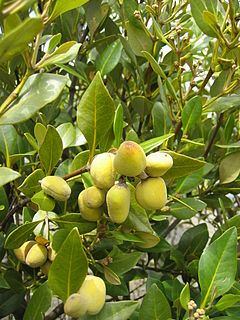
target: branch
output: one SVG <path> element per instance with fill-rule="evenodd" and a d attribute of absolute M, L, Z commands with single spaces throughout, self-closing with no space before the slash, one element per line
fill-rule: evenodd
<path fill-rule="evenodd" d="M 59 318 L 57 317 L 64 313 L 64 307 L 63 303 L 61 303 L 53 309 L 46 317 L 45 315 L 45 320 L 53 320 Z"/>
<path fill-rule="evenodd" d="M 81 174 L 89 171 L 90 167 L 89 165 L 86 165 L 81 168 L 66 175 L 62 177 L 65 180 L 67 180 L 73 177 L 77 176 Z"/>
<path fill-rule="evenodd" d="M 221 113 L 219 118 L 215 129 L 211 138 L 204 154 L 204 159 L 206 160 L 210 151 L 211 148 L 215 139 L 222 122 L 224 113 Z"/>
<path fill-rule="evenodd" d="M 205 87 L 209 80 L 213 74 L 214 73 L 211 67 L 210 68 L 202 84 L 197 93 L 197 95 L 200 95 Z"/>

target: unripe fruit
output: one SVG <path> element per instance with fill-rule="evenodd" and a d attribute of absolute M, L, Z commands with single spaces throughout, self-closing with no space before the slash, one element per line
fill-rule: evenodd
<path fill-rule="evenodd" d="M 69 315 L 70 317 L 77 318 L 84 315 L 87 311 L 87 307 L 88 303 L 87 299 L 85 297 L 78 293 L 73 293 L 75 294 L 70 295 L 66 301 L 64 305 L 64 310 L 65 314 Z"/>
<path fill-rule="evenodd" d="M 48 276 L 48 275 L 52 262 L 51 263 L 48 259 L 41 267 L 40 265 L 40 268 L 43 274 L 47 276 Z"/>
<path fill-rule="evenodd" d="M 98 208 L 103 205 L 103 204 L 105 200 L 105 192 L 97 187 L 96 186 L 92 186 L 82 191 L 84 204 L 88 207 L 91 208 Z"/>
<path fill-rule="evenodd" d="M 99 154 L 94 157 L 90 167 L 90 173 L 94 183 L 98 188 L 103 189 L 107 189 L 111 188 L 114 184 L 115 180 L 115 171 L 113 167 L 113 160 L 115 156 L 111 153 L 101 153 L 103 154 Z"/>
<path fill-rule="evenodd" d="M 48 195 L 49 195 L 55 199 L 61 201 L 65 201 L 69 198 L 71 194 L 71 190 L 69 186 L 66 181 L 62 178 L 58 176 L 47 176 L 41 180 L 41 187 L 44 192 Z"/>
<path fill-rule="evenodd" d="M 54 261 L 54 260 L 56 256 L 56 251 L 52 248 L 52 244 L 50 244 L 47 250 L 48 254 L 48 258 L 51 262 Z"/>
<path fill-rule="evenodd" d="M 169 154 L 162 152 L 156 152 L 147 156 L 146 160 L 147 160 L 145 171 L 149 176 L 154 177 L 158 177 L 162 176 L 171 168 L 173 164 L 173 160 L 171 156 Z"/>
<path fill-rule="evenodd" d="M 165 204 L 167 200 L 167 191 L 166 186 L 164 180 L 160 177 L 154 178 L 150 177 L 145 180 L 143 180 L 136 186 L 135 195 L 137 201 L 139 205 L 145 209 L 155 210 L 157 209 L 161 209 Z"/>
<path fill-rule="evenodd" d="M 83 218 L 88 221 L 96 221 L 100 219 L 103 211 L 102 207 L 96 208 L 90 208 L 85 205 L 83 199 L 83 191 L 79 194 L 78 199 L 78 203 L 80 212 Z"/>
<path fill-rule="evenodd" d="M 29 251 L 26 257 L 26 264 L 33 268 L 36 268 L 41 266 L 46 262 L 47 258 L 47 250 L 45 246 L 39 244 L 35 244 Z"/>
<path fill-rule="evenodd" d="M 141 146 L 136 143 L 132 141 L 124 141 L 120 146 L 114 159 L 114 167 L 117 172 L 121 175 L 129 176 L 130 177 L 134 177 L 140 174 L 145 169 L 146 165 L 146 157 L 144 151 Z"/>
<path fill-rule="evenodd" d="M 130 207 L 130 191 L 126 183 L 119 183 L 115 185 L 107 192 L 106 201 L 107 203 L 108 213 L 112 221 L 112 222 L 120 224 L 124 222 L 127 219 Z"/>
<path fill-rule="evenodd" d="M 91 275 L 87 275 L 81 287 L 78 292 L 83 299 L 84 297 L 87 302 L 87 313 L 90 315 L 95 315 L 99 313 L 103 307 L 105 302 L 106 294 L 106 287 L 104 281 L 99 277 Z"/>
<path fill-rule="evenodd" d="M 26 257 L 29 251 L 36 243 L 35 241 L 28 241 L 24 243 L 23 242 L 22 246 L 16 249 L 14 249 L 14 253 L 17 258 L 21 263 L 25 263 L 26 261 Z"/>

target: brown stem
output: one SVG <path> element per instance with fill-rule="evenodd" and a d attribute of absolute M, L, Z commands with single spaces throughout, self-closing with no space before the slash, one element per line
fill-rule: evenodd
<path fill-rule="evenodd" d="M 197 93 L 197 95 L 200 95 L 205 87 L 209 80 L 213 74 L 214 73 L 211 67 L 210 68 L 202 84 Z"/>
<path fill-rule="evenodd" d="M 204 154 L 204 159 L 206 160 L 210 151 L 211 148 L 215 139 L 219 129 L 221 125 L 223 119 L 223 115 L 225 114 L 221 113 L 219 118 L 215 129 L 211 138 Z"/>
<path fill-rule="evenodd" d="M 64 305 L 65 304 L 61 303 L 57 306 L 46 316 L 45 317 L 44 319 L 47 320 L 52 320 L 57 319 L 60 315 L 64 313 Z"/>
<path fill-rule="evenodd" d="M 81 168 L 66 175 L 62 177 L 65 180 L 67 180 L 73 177 L 77 176 L 81 174 L 89 171 L 90 167 L 89 165 L 86 165 Z"/>
<path fill-rule="evenodd" d="M 179 219 L 175 219 L 177 220 L 174 220 L 172 224 L 168 227 L 166 234 L 167 235 L 179 224 L 181 220 Z"/>
<path fill-rule="evenodd" d="M 176 140 L 177 137 L 179 132 L 180 132 L 182 125 L 182 120 L 180 120 L 177 126 L 175 133 L 174 139 Z"/>

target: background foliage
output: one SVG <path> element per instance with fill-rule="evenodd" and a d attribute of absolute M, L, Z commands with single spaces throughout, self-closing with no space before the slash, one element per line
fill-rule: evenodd
<path fill-rule="evenodd" d="M 88 264 L 94 274 L 102 277 L 107 285 L 108 301 L 99 315 L 86 317 L 86 319 L 140 319 L 195 319 L 188 305 L 189 300 L 194 300 L 199 308 L 205 309 L 205 319 L 227 320 L 240 319 L 239 253 L 237 246 L 240 223 L 239 207 L 240 179 L 239 107 L 240 61 L 240 9 L 238 0 L 186 0 L 182 1 L 88 0 L 17 1 L 1 0 L 0 67 L 0 212 L 1 229 L 0 317 L 14 315 L 15 319 L 57 319 L 64 311 L 61 303 L 51 310 L 52 295 L 56 295 L 63 301 L 80 286 L 87 272 Z M 139 207 L 133 200 L 128 220 L 120 227 L 104 220 L 97 224 L 82 220 L 77 205 L 77 196 L 82 189 L 92 184 L 89 174 L 84 169 L 94 154 L 118 147 L 123 140 L 133 140 L 141 145 L 146 153 L 161 149 L 167 150 L 174 160 L 174 166 L 164 177 L 167 182 L 169 201 L 162 211 L 147 212 Z M 51 267 L 48 279 L 37 270 L 19 264 L 12 250 L 39 233 L 50 240 L 58 255 Z M 65 177 L 73 191 L 71 197 L 65 205 L 43 194 L 38 181 L 49 174 Z M 146 279 L 146 294 L 138 297 L 131 288 L 131 280 Z M 145 238 L 156 246 L 148 249 L 141 248 Z M 143 297 L 142 304 L 136 302 Z"/>

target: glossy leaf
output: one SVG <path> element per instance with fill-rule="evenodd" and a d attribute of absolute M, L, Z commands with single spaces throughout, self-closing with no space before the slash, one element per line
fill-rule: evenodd
<path fill-rule="evenodd" d="M 4 126 L 0 126 L 0 152 L 2 152 L 7 160 L 8 155 L 14 154 L 16 150 L 16 146 L 17 134 L 16 129 L 11 125 L 8 125 Z"/>
<path fill-rule="evenodd" d="M 77 229 L 75 227 L 70 233 L 62 245 L 58 253 L 51 266 L 50 272 L 48 277 L 49 285 L 54 294 L 58 296 L 65 302 L 68 297 L 73 293 L 75 293 L 78 291 L 86 276 L 87 275 L 88 265 L 87 259 L 83 249 L 81 239 Z"/>
<path fill-rule="evenodd" d="M 174 202 L 170 207 L 170 214 L 176 218 L 181 220 L 188 219 L 192 218 L 194 216 L 200 211 L 201 211 L 206 207 L 206 203 L 203 202 L 203 201 L 193 198 L 183 198 L 178 202 Z"/>
<path fill-rule="evenodd" d="M 140 144 L 143 149 L 145 153 L 149 153 L 149 152 L 163 144 L 163 143 L 175 135 L 171 133 L 170 133 L 168 134 L 148 140 L 145 141 Z"/>
<path fill-rule="evenodd" d="M 73 143 L 76 138 L 76 132 L 74 127 L 71 123 L 67 122 L 62 124 L 57 127 L 57 131 L 59 134 L 62 140 L 63 145 L 63 149 L 67 148 L 68 147 Z"/>
<path fill-rule="evenodd" d="M 62 140 L 56 129 L 53 126 L 49 125 L 47 129 L 47 131 L 43 141 L 39 149 L 39 157 L 44 168 L 46 172 L 46 175 L 50 175 L 55 165 L 56 165 L 60 158 L 62 154 L 63 148 Z"/>
<path fill-rule="evenodd" d="M 100 4 L 102 3 L 97 0 L 92 0 L 85 6 L 86 8 L 86 18 L 90 33 L 92 39 L 95 33 L 99 28 L 102 24 L 105 19 L 107 14 L 109 10 L 109 6 L 106 4 L 102 5 Z"/>
<path fill-rule="evenodd" d="M 95 149 L 101 140 L 111 127 L 114 119 L 114 103 L 102 80 L 100 73 L 98 72 L 90 85 L 82 97 L 80 102 L 78 106 L 77 116 L 77 120 L 78 126 L 88 142 L 90 151 L 90 159 L 93 157 Z"/>
<path fill-rule="evenodd" d="M 190 300 L 190 294 L 189 283 L 186 283 L 186 284 L 182 290 L 180 296 L 180 302 L 182 307 L 187 311 L 188 311 L 188 303 Z"/>
<path fill-rule="evenodd" d="M 229 294 L 225 294 L 215 305 L 218 310 L 222 311 L 231 307 L 235 304 L 240 301 L 240 295 Z"/>
<path fill-rule="evenodd" d="M 48 17 L 48 22 L 52 21 L 65 12 L 69 11 L 81 6 L 85 3 L 89 1 L 87 0 L 68 0 L 68 2 L 67 2 L 63 0 L 57 0 L 49 18 Z"/>
<path fill-rule="evenodd" d="M 34 194 L 31 199 L 32 202 L 38 205 L 39 210 L 47 211 L 51 211 L 54 209 L 55 205 L 55 200 L 46 194 L 45 194 L 43 190 L 40 190 L 40 191 Z"/>
<path fill-rule="evenodd" d="M 21 176 L 20 173 L 9 168 L 4 167 L 0 167 L 0 187 L 20 177 Z"/>
<path fill-rule="evenodd" d="M 26 196 L 30 198 L 36 193 L 40 191 L 41 191 L 41 187 L 39 181 L 43 179 L 45 176 L 44 171 L 43 173 L 42 169 L 38 169 L 36 170 L 30 174 L 18 188 L 21 192 L 23 192 Z"/>
<path fill-rule="evenodd" d="M 80 234 L 83 234 L 91 231 L 95 229 L 97 225 L 96 224 L 95 222 L 86 221 L 86 220 L 82 218 L 82 216 L 78 213 L 69 213 L 65 215 L 63 215 L 52 220 L 58 224 L 60 228 L 63 228 L 70 231 L 75 227 L 77 227 Z"/>
<path fill-rule="evenodd" d="M 56 99 L 59 95 L 63 89 L 66 83 L 67 79 L 66 77 L 57 74 L 39 73 L 40 74 L 35 74 L 29 77 L 27 81 L 23 87 L 18 98 L 10 105 L 12 107 L 0 116 L 0 125 L 7 124 L 15 124 L 20 123 L 29 119 L 38 111 L 46 105 L 50 103 Z"/>
<path fill-rule="evenodd" d="M 126 25 L 126 27 L 128 35 L 128 41 L 134 54 L 138 56 L 143 56 L 142 50 L 143 51 L 152 52 L 152 46 L 153 46 L 151 38 L 149 37 L 143 29 L 140 29 L 134 26 L 131 22 L 127 22 Z"/>
<path fill-rule="evenodd" d="M 201 257 L 199 263 L 199 270 L 198 272 L 201 289 L 201 293 L 202 299 L 201 308 L 204 308 L 211 298 L 214 291 L 214 297 L 217 298 L 227 292 L 231 287 L 233 283 L 234 283 L 237 265 L 237 234 L 236 229 L 237 228 L 233 227 L 229 229 L 220 237 L 211 244 L 209 246 L 204 252 Z"/>
<path fill-rule="evenodd" d="M 170 128 L 172 124 L 171 121 L 171 119 L 167 111 L 167 110 L 162 103 L 158 102 L 156 102 L 153 107 L 152 111 L 153 125 L 153 131 L 155 136 L 161 136 L 166 135 Z"/>
<path fill-rule="evenodd" d="M 226 156 L 221 162 L 219 168 L 220 183 L 222 184 L 229 183 L 235 180 L 238 176 L 240 172 L 240 152 L 236 152 Z"/>
<path fill-rule="evenodd" d="M 117 107 L 115 114 L 113 127 L 115 139 L 114 145 L 117 149 L 118 148 L 121 142 L 123 129 L 123 108 L 121 104 Z"/>
<path fill-rule="evenodd" d="M 116 66 L 119 62 L 121 57 L 122 47 L 121 41 L 120 40 L 116 40 L 108 46 L 98 58 L 97 63 L 97 70 L 100 71 L 100 72 L 102 76 L 107 74 L 111 72 Z"/>
<path fill-rule="evenodd" d="M 48 286 L 48 282 L 47 281 L 44 283 L 35 291 L 28 304 L 26 310 L 24 314 L 23 320 L 29 320 L 27 319 L 36 320 L 42 320 L 43 318 L 43 313 L 47 311 L 50 308 L 51 304 L 52 297 L 51 292 Z"/>
<path fill-rule="evenodd" d="M 121 282 L 117 274 L 109 268 L 105 266 L 104 267 L 104 274 L 105 278 L 110 284 L 117 285 L 121 285 Z"/>
<path fill-rule="evenodd" d="M 202 102 L 200 97 L 199 96 L 195 96 L 186 103 L 183 109 L 182 114 L 182 124 L 184 129 L 183 134 L 185 134 L 196 125 L 196 123 L 200 120 L 202 111 Z"/>
<path fill-rule="evenodd" d="M 203 111 L 204 114 L 210 112 L 216 112 L 218 113 L 226 111 L 226 110 L 237 109 L 239 105 L 240 101 L 239 95 L 228 95 L 230 96 L 222 97 L 215 99 L 205 107 L 203 105 Z"/>

